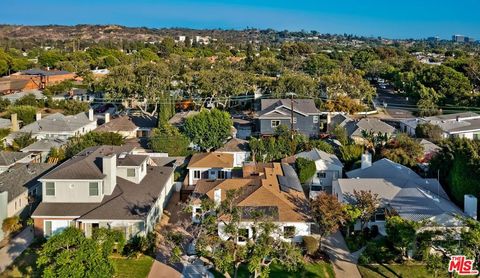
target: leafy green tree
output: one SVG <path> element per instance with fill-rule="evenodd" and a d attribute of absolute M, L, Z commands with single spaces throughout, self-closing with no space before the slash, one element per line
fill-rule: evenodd
<path fill-rule="evenodd" d="M 298 172 L 298 176 L 301 183 L 305 183 L 311 179 L 316 173 L 316 166 L 314 161 L 300 157 L 296 159 L 296 165 L 295 165 Z"/>
<path fill-rule="evenodd" d="M 54 67 L 58 64 L 57 63 L 65 59 L 64 55 L 58 50 L 54 49 L 52 50 L 44 51 L 44 52 L 40 54 L 38 58 L 38 62 L 41 66 L 46 67 Z"/>
<path fill-rule="evenodd" d="M 416 240 L 416 235 L 417 231 L 420 226 L 418 222 L 413 221 L 404 219 L 399 216 L 391 216 L 387 217 L 385 226 L 388 240 L 392 243 L 394 247 L 400 250 L 403 256 L 407 256 L 407 252 L 409 248 L 413 248 Z"/>
<path fill-rule="evenodd" d="M 15 105 L 22 105 L 27 106 L 38 107 L 38 103 L 36 98 L 34 94 L 28 94 L 15 101 Z"/>
<path fill-rule="evenodd" d="M 423 155 L 423 147 L 414 139 L 405 134 L 399 134 L 395 138 L 385 145 L 384 149 L 381 152 L 382 156 L 387 158 L 395 162 L 406 166 L 411 167 L 415 166 Z"/>
<path fill-rule="evenodd" d="M 275 91 L 276 96 L 284 96 L 288 93 L 295 93 L 298 97 L 302 98 L 307 97 L 315 97 L 318 93 L 318 85 L 317 81 L 310 76 L 302 73 L 292 72 L 286 72 L 281 75 L 276 84 Z"/>
<path fill-rule="evenodd" d="M 171 124 L 166 123 L 161 125 L 158 129 L 153 129 L 149 141 L 150 147 L 156 152 L 162 152 L 167 153 L 171 156 L 186 156 L 190 153 L 188 149 L 190 143 L 187 137 L 180 132 L 177 128 L 170 125 Z"/>
<path fill-rule="evenodd" d="M 88 111 L 90 107 L 88 103 L 76 100 L 68 100 L 64 102 L 63 111 L 64 114 L 67 115 L 74 115 L 78 114 L 82 112 L 86 112 Z"/>
<path fill-rule="evenodd" d="M 69 92 L 73 87 L 73 82 L 70 80 L 65 80 L 63 81 L 55 84 L 49 85 L 44 89 L 44 94 L 48 96 L 52 96 L 65 94 Z"/>
<path fill-rule="evenodd" d="M 340 101 L 343 99 L 340 97 L 347 97 L 353 99 L 357 99 L 370 103 L 376 94 L 375 89 L 371 86 L 369 82 L 362 77 L 358 72 L 346 72 L 339 70 L 335 70 L 332 74 L 321 76 L 320 83 L 321 87 L 323 88 L 330 100 L 335 101 Z"/>
<path fill-rule="evenodd" d="M 205 150 L 221 147 L 230 134 L 233 123 L 228 112 L 221 111 L 217 109 L 208 110 L 204 109 L 198 114 L 186 119 L 184 127 L 185 134 L 189 137 L 192 142 Z"/>
<path fill-rule="evenodd" d="M 76 137 L 71 138 L 69 142 L 68 142 L 66 146 L 65 153 L 66 158 L 72 157 L 80 152 L 86 148 L 101 145 L 112 145 L 119 146 L 124 144 L 125 140 L 123 136 L 117 133 L 113 132 L 97 132 L 93 131 L 84 135 Z"/>
<path fill-rule="evenodd" d="M 437 104 L 439 102 L 440 96 L 433 88 L 428 88 L 420 84 L 419 88 L 418 89 L 419 99 L 417 103 L 417 106 L 419 110 L 418 113 L 421 116 L 430 116 L 437 115 L 439 112 Z"/>
<path fill-rule="evenodd" d="M 323 54 L 317 54 L 315 55 L 309 56 L 305 61 L 303 65 L 303 70 L 307 73 L 313 76 L 320 76 L 322 75 L 331 74 L 338 66 L 337 62 L 331 59 L 327 56 Z"/>
<path fill-rule="evenodd" d="M 104 253 L 103 243 L 99 243 L 93 239 L 88 238 L 77 228 L 69 227 L 60 233 L 50 237 L 39 252 L 39 257 L 37 261 L 37 265 L 42 271 L 42 276 L 47 278 L 52 277 L 112 277 L 114 273 L 114 267 L 108 256 L 111 253 Z"/>
<path fill-rule="evenodd" d="M 353 200 L 353 206 L 360 211 L 360 215 L 357 217 L 360 221 L 361 230 L 363 230 L 366 226 L 370 220 L 372 216 L 374 216 L 380 204 L 380 200 L 377 194 L 370 191 L 358 190 L 360 191 L 354 190 L 352 196 L 350 196 Z"/>
<path fill-rule="evenodd" d="M 0 112 L 3 112 L 7 110 L 7 109 L 10 105 L 11 104 L 9 100 L 4 98 L 0 98 Z"/>
<path fill-rule="evenodd" d="M 443 130 L 437 125 L 429 123 L 419 123 L 416 128 L 415 130 L 415 134 L 417 138 L 424 138 L 431 141 L 436 142 L 440 141 L 443 137 Z"/>
<path fill-rule="evenodd" d="M 306 148 L 307 150 L 316 149 L 323 151 L 327 153 L 333 154 L 334 153 L 334 149 L 332 145 L 327 142 L 323 140 L 310 140 L 308 143 Z"/>
<path fill-rule="evenodd" d="M 462 231 L 461 235 L 462 243 L 462 250 L 461 254 L 465 254 L 467 257 L 475 259 L 475 269 L 479 269 L 480 265 L 480 223 L 473 219 L 469 218 L 464 220 L 466 227 Z"/>
<path fill-rule="evenodd" d="M 8 114 L 12 114 L 16 113 L 19 120 L 23 122 L 24 125 L 31 123 L 35 121 L 36 111 L 37 111 L 36 107 L 32 106 L 24 105 L 20 105 L 16 106 L 9 106 L 8 110 Z"/>
<path fill-rule="evenodd" d="M 350 141 L 348 134 L 345 128 L 346 127 L 344 127 L 337 125 L 336 125 L 331 132 L 332 135 L 343 145 L 348 145 Z"/>
<path fill-rule="evenodd" d="M 12 146 L 12 150 L 17 151 L 19 151 L 24 148 L 32 144 L 37 141 L 36 138 L 32 137 L 32 134 L 30 133 L 23 133 L 13 139 Z"/>
<path fill-rule="evenodd" d="M 360 161 L 361 157 L 364 152 L 364 150 L 363 146 L 359 145 L 342 145 L 340 148 L 340 154 L 339 158 L 343 162 L 346 169 L 351 169 L 355 162 Z"/>
<path fill-rule="evenodd" d="M 22 227 L 21 221 L 19 216 L 13 216 L 11 217 L 5 218 L 2 223 L 2 231 L 7 235 L 19 231 Z"/>
<path fill-rule="evenodd" d="M 368 66 L 368 64 L 375 60 L 379 59 L 378 55 L 372 50 L 370 49 L 364 49 L 359 51 L 358 51 L 351 57 L 352 64 L 355 68 L 365 70 Z"/>
<path fill-rule="evenodd" d="M 439 272 L 444 272 L 447 268 L 447 264 L 446 264 L 442 255 L 438 255 L 430 254 L 428 256 L 427 254 L 425 261 L 427 270 L 432 273 L 434 278 L 438 278 Z"/>

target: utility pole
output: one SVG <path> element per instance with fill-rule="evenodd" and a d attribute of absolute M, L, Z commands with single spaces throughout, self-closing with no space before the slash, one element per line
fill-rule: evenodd
<path fill-rule="evenodd" d="M 287 95 L 289 95 L 291 99 L 291 128 L 290 132 L 291 138 L 291 150 L 293 156 L 295 153 L 294 135 L 294 110 L 293 99 L 294 95 L 297 95 L 296 94 L 291 92 L 286 94 Z"/>

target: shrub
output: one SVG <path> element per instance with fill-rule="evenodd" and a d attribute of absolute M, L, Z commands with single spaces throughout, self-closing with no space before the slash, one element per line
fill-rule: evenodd
<path fill-rule="evenodd" d="M 302 158 L 297 158 L 296 161 L 296 167 L 298 172 L 298 176 L 301 183 L 304 183 L 311 179 L 314 176 L 316 172 L 316 166 L 314 161 L 308 159 Z"/>
<path fill-rule="evenodd" d="M 18 216 L 15 216 L 11 217 L 5 218 L 2 224 L 2 231 L 7 234 L 9 234 L 17 231 L 21 229 L 22 228 L 22 224 L 20 222 L 20 217 Z"/>
<path fill-rule="evenodd" d="M 399 253 L 394 250 L 393 247 L 389 246 L 387 240 L 384 238 L 368 242 L 364 251 L 363 254 L 370 262 L 384 263 L 388 263 L 394 261 L 399 257 Z"/>
<path fill-rule="evenodd" d="M 309 255 L 314 255 L 318 250 L 320 246 L 319 240 L 314 237 L 310 236 L 307 236 L 303 237 L 303 243 L 306 250 L 306 253 Z"/>
<path fill-rule="evenodd" d="M 370 233 L 370 238 L 374 238 L 379 235 L 379 229 L 377 225 L 373 225 L 371 228 Z"/>
<path fill-rule="evenodd" d="M 28 124 L 33 122 L 35 121 L 36 111 L 36 107 L 31 106 L 27 105 L 20 105 L 18 106 L 10 106 L 8 109 L 8 114 L 10 115 L 15 113 L 18 115 L 18 119 L 22 121 L 24 124 Z"/>

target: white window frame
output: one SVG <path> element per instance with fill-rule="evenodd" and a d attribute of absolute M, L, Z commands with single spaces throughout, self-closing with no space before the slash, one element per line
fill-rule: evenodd
<path fill-rule="evenodd" d="M 316 115 L 314 116 L 313 117 L 313 123 L 318 123 L 319 121 L 319 117 L 320 116 Z"/>
<path fill-rule="evenodd" d="M 193 173 L 193 179 L 200 179 L 201 177 L 201 171 L 199 170 L 194 170 Z"/>
<path fill-rule="evenodd" d="M 271 127 L 274 128 L 275 128 L 281 125 L 281 121 L 279 120 L 271 120 Z M 279 123 L 275 125 L 274 124 L 274 123 Z"/>
<path fill-rule="evenodd" d="M 98 196 L 100 195 L 100 191 L 99 182 L 89 182 L 89 196 Z M 97 193 L 96 194 L 92 194 L 91 190 L 92 190 L 91 186 L 94 184 L 96 184 L 96 189 Z"/>
<path fill-rule="evenodd" d="M 295 116 L 293 119 L 293 123 L 296 124 L 297 123 L 297 119 Z M 292 123 L 292 119 L 290 119 L 290 123 Z"/>
<path fill-rule="evenodd" d="M 45 196 L 55 196 L 56 192 L 56 189 L 55 182 L 46 182 L 45 185 Z M 53 185 L 53 194 L 48 194 L 48 189 L 49 191 L 48 185 L 50 185 L 48 184 Z"/>
<path fill-rule="evenodd" d="M 127 177 L 134 177 L 136 176 L 136 169 L 134 168 L 127 168 Z M 129 175 L 129 171 L 132 171 L 133 169 L 134 172 L 133 176 L 130 174 Z"/>

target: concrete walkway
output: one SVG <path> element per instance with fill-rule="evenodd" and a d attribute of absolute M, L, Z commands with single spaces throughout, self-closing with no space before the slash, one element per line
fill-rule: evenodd
<path fill-rule="evenodd" d="M 0 250 L 0 273 L 4 271 L 25 249 L 27 249 L 33 240 L 33 230 L 31 227 L 27 227 L 14 238 L 5 246 Z"/>
<path fill-rule="evenodd" d="M 329 256 L 332 262 L 334 270 L 336 277 L 343 278 L 343 277 L 354 278 L 362 278 L 358 270 L 357 265 L 358 257 L 361 252 L 355 252 L 355 254 L 351 254 L 348 249 L 344 239 L 341 233 L 338 230 L 336 233 L 326 238 L 322 242 L 322 247 Z"/>
<path fill-rule="evenodd" d="M 182 275 L 178 271 L 171 267 L 165 264 L 160 262 L 157 260 L 155 260 L 149 273 L 148 278 L 180 278 Z"/>

